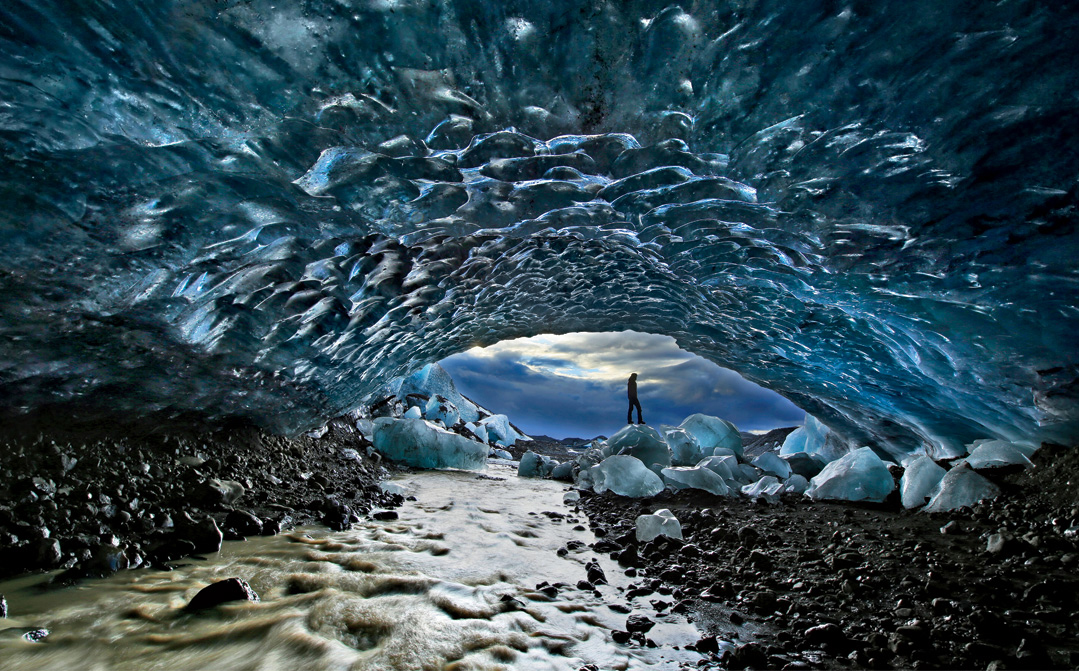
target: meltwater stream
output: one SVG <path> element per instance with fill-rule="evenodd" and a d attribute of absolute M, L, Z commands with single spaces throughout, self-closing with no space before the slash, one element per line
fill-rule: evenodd
<path fill-rule="evenodd" d="M 434 471 L 407 474 L 396 480 L 418 499 L 400 509 L 398 521 L 364 521 L 346 532 L 334 533 L 321 528 L 302 528 L 279 536 L 225 544 L 221 552 L 202 561 L 190 560 L 175 571 L 135 570 L 65 589 L 40 591 L 41 575 L 0 584 L 13 612 L 0 635 L 0 659 L 5 670 L 190 669 L 576 669 L 591 663 L 602 669 L 669 669 L 695 665 L 701 656 L 684 648 L 701 634 L 679 614 L 657 614 L 643 597 L 630 605 L 658 622 L 647 636 L 658 644 L 655 648 L 614 643 L 611 631 L 625 629 L 626 617 L 607 606 L 627 602 L 622 591 L 631 581 L 614 563 L 586 547 L 596 539 L 562 502 L 562 485 L 549 481 L 517 478 L 511 468 L 494 465 L 483 477 L 470 472 Z M 248 580 L 262 602 L 225 604 L 207 615 L 186 615 L 180 610 L 201 587 L 234 575 Z M 586 576 L 585 562 L 598 558 L 611 584 L 597 586 L 601 596 L 574 587 Z M 52 633 L 40 643 L 29 643 L 18 636 L 22 628 L 46 628 Z M 563 583 L 554 599 L 535 589 L 541 583 Z"/>

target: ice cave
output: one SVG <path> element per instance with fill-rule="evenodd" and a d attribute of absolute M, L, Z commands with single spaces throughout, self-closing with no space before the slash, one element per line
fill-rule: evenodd
<path fill-rule="evenodd" d="M 656 668 L 653 648 L 676 656 L 661 662 L 722 668 L 1075 667 L 1079 653 L 1067 614 L 1079 606 L 1052 586 L 1076 572 L 1079 502 L 1063 483 L 1041 498 L 1015 496 L 1046 464 L 1038 446 L 1073 446 L 1079 436 L 1079 15 L 1068 3 L 856 0 L 504 0 L 84 0 L 6 0 L 0 7 L 0 440 L 0 546 L 20 551 L 1 577 L 44 568 L 102 581 L 115 570 L 219 550 L 222 537 L 265 537 L 313 522 L 323 529 L 288 541 L 333 570 L 278 569 L 283 583 L 257 576 L 222 586 L 228 601 L 253 601 L 270 614 L 295 596 L 425 594 L 423 616 L 383 625 L 356 597 L 343 624 L 317 626 L 335 607 L 319 601 L 301 628 L 266 644 L 266 668 L 443 668 Z M 628 330 L 671 336 L 679 346 L 780 394 L 808 413 L 807 422 L 766 456 L 743 453 L 737 427 L 722 428 L 730 449 L 694 434 L 694 425 L 648 428 L 652 447 L 680 445 L 677 459 L 639 459 L 615 443 L 585 446 L 570 460 L 593 488 L 564 500 L 556 480 L 527 480 L 527 496 L 492 475 L 449 473 L 375 486 L 395 460 L 426 468 L 458 465 L 422 448 L 437 443 L 482 470 L 486 458 L 525 465 L 514 419 L 454 398 L 429 365 L 471 348 L 532 335 Z M 483 551 L 421 529 L 455 519 L 450 511 L 466 480 L 494 498 L 472 514 L 553 497 L 532 537 L 561 544 L 560 559 L 580 557 L 579 576 L 521 560 L 545 581 L 527 594 L 538 603 L 578 590 L 582 599 L 660 591 L 662 604 L 603 629 L 609 645 L 532 643 L 513 637 L 530 605 L 502 579 L 463 571 L 484 564 Z M 960 575 L 923 554 L 929 543 L 968 543 L 999 563 L 982 581 L 1015 582 L 1026 606 L 959 602 Z M 59 625 L 4 618 L 20 587 L 0 583 L 0 654 L 35 669 L 67 635 Z M 722 547 L 761 576 L 795 560 L 829 572 L 827 588 L 796 580 L 738 587 L 686 567 L 716 563 Z M 895 564 L 918 575 L 892 581 L 857 569 L 888 534 L 859 517 L 878 513 L 931 540 L 892 544 L 922 558 Z M 827 546 L 774 558 L 765 551 L 780 526 L 753 522 L 793 501 Z M 737 635 L 700 628 L 686 644 L 662 618 L 690 601 L 739 609 L 724 618 Z M 187 594 L 278 552 L 254 541 L 186 574 Z M 143 668 L 151 651 L 98 646 L 81 661 L 88 668 Z M 383 552 L 399 532 L 411 562 L 392 581 L 360 554 Z M 839 616 L 810 620 L 798 594 L 820 601 L 822 590 L 853 602 Z M 889 613 L 891 631 L 861 631 L 859 608 Z M 302 482 L 310 509 L 273 498 L 289 482 Z M 861 492 L 832 525 L 829 492 Z M 191 605 L 192 631 L 179 647 L 216 634 Z M 607 488 L 629 501 L 621 512 L 593 504 Z M 794 639 L 737 629 L 752 616 Z M 166 599 L 135 609 L 144 622 L 160 621 Z M 173 659 L 169 668 L 211 668 L 208 656 Z M 571 517 L 604 531 L 570 540 Z M 555 464 L 532 452 L 528 473 L 546 475 Z M 687 510 L 696 495 L 734 507 Z M 435 578 L 433 563 L 447 556 L 464 562 Z M 1050 470 L 1071 468 L 1076 458 L 1064 449 Z M 418 639 L 429 647 L 400 649 L 387 641 Z M 1030 503 L 984 503 L 988 492 Z M 377 409 L 392 387 L 402 405 Z M 551 626 L 577 627 L 559 610 Z M 1051 506 L 1024 515 L 1007 506 Z"/>

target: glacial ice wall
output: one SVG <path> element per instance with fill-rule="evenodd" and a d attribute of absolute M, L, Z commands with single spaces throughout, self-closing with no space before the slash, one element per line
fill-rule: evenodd
<path fill-rule="evenodd" d="M 7 0 L 0 8 L 0 241 L 0 395 L 5 422 L 46 410 L 87 417 L 205 418 L 246 417 L 281 431 L 296 431 L 351 408 L 387 380 L 469 347 L 542 332 L 634 330 L 672 335 L 680 345 L 784 394 L 850 441 L 900 453 L 926 448 L 941 456 L 976 438 L 1075 438 L 1077 425 L 1076 172 L 1079 18 L 1066 7 L 1026 0 L 986 3 L 748 0 L 712 3 L 434 0 L 203 0 L 109 1 Z"/>

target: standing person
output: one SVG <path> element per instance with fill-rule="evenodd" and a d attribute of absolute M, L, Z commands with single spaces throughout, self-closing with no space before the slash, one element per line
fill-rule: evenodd
<path fill-rule="evenodd" d="M 637 382 L 636 384 L 637 373 L 632 373 L 629 378 L 627 387 L 629 406 L 627 414 L 627 423 L 632 425 L 632 415 L 634 407 L 636 407 L 638 420 L 637 424 L 644 424 L 642 416 L 642 409 L 637 394 Z"/>

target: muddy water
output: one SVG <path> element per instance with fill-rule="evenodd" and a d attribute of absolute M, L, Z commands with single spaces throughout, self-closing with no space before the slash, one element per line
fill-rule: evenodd
<path fill-rule="evenodd" d="M 608 603 L 627 603 L 619 589 L 630 582 L 614 564 L 584 547 L 558 557 L 556 551 L 574 539 L 586 545 L 596 540 L 562 503 L 563 489 L 558 483 L 518 478 L 505 466 L 491 466 L 485 476 L 463 472 L 425 472 L 406 475 L 396 481 L 419 499 L 400 508 L 398 521 L 360 523 L 347 533 L 308 528 L 275 537 L 226 544 L 220 553 L 169 572 L 138 570 L 60 590 L 40 591 L 41 575 L 0 584 L 13 614 L 0 627 L 0 669 L 118 669 L 235 669 L 296 671 L 300 669 L 575 669 L 590 663 L 602 669 L 672 669 L 696 664 L 700 656 L 683 648 L 700 636 L 681 616 L 654 614 L 643 599 L 634 608 L 658 621 L 648 636 L 660 645 L 654 649 L 614 644 L 610 631 L 625 628 L 626 616 L 608 609 Z M 183 614 L 180 609 L 203 586 L 234 575 L 246 579 L 261 597 L 261 603 L 233 603 L 199 616 Z M 611 584 L 599 587 L 601 596 L 572 587 L 585 578 L 584 562 L 598 557 Z M 43 642 L 30 643 L 17 636 L 21 628 L 40 628 L 52 632 Z M 568 584 L 552 599 L 534 588 L 543 582 Z"/>

